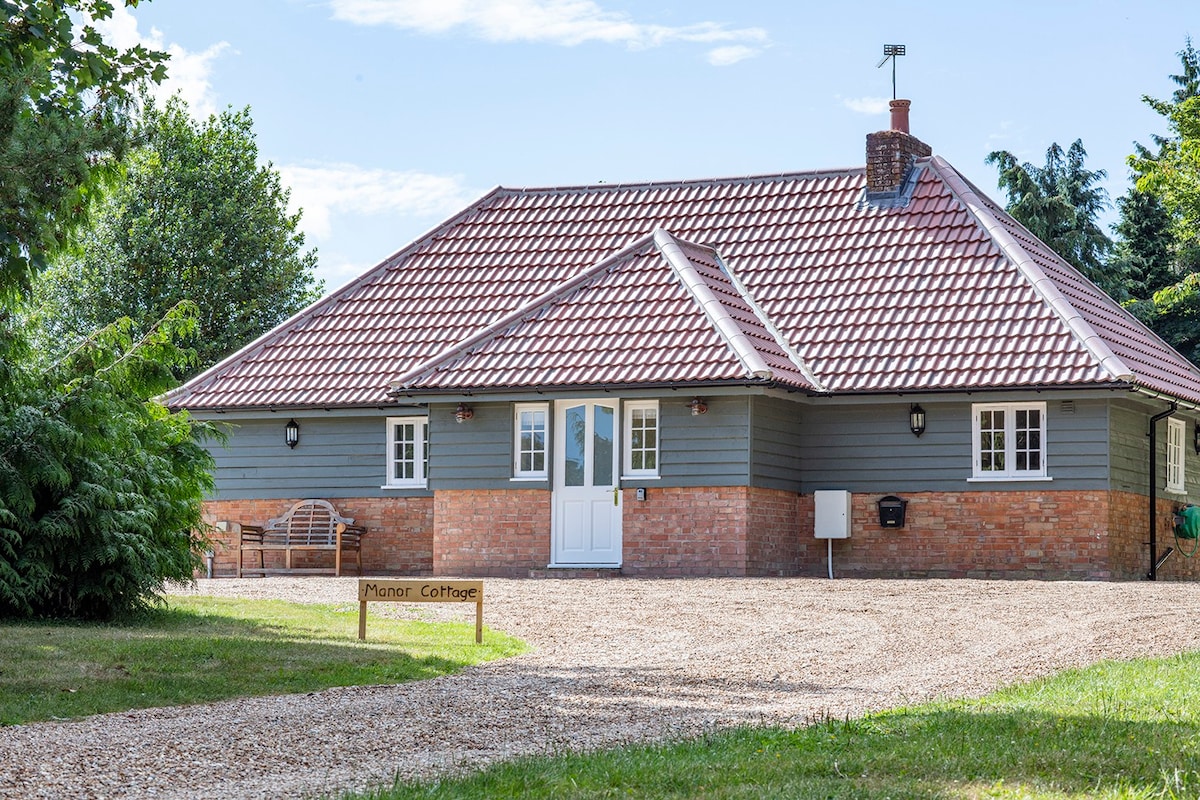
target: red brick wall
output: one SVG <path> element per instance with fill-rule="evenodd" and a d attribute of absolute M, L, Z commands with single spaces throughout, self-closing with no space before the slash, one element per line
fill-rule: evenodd
<path fill-rule="evenodd" d="M 877 494 L 854 494 L 852 538 L 833 542 L 834 573 L 842 577 L 954 577 L 1142 580 L 1148 570 L 1147 497 L 1133 493 L 1054 491 L 909 493 L 905 528 L 885 530 L 878 525 Z M 826 575 L 826 542 L 813 537 L 813 495 L 743 487 L 649 488 L 646 501 L 638 502 L 632 489 L 624 491 L 624 575 L 657 576 Z M 364 568 L 370 574 L 427 574 L 525 577 L 550 561 L 551 493 L 543 489 L 438 491 L 435 498 L 352 498 L 333 501 L 338 510 L 368 527 L 363 543 Z M 295 500 L 225 500 L 206 503 L 206 519 L 261 523 L 284 512 Z M 1190 560 L 1175 552 L 1158 571 L 1160 580 L 1200 580 L 1200 551 Z M 1176 544 L 1172 532 L 1173 501 L 1159 499 L 1158 552 Z M 217 535 L 215 575 L 234 575 L 236 560 L 228 545 L 231 534 Z M 332 556 L 318 553 L 310 564 L 297 558 L 294 565 L 326 566 Z"/>
<path fill-rule="evenodd" d="M 508 577 L 526 577 L 531 569 L 544 569 L 550 561 L 551 492 L 544 489 L 506 489 L 502 490 L 440 490 L 435 493 L 433 536 L 435 574 Z"/>
<path fill-rule="evenodd" d="M 951 577 L 1073 579 L 1104 579 L 1113 577 L 1109 557 L 1110 495 L 1102 491 L 1059 492 L 1053 491 L 976 491 L 959 493 L 917 493 L 904 495 L 908 503 L 905 528 L 885 529 L 878 524 L 877 494 L 854 494 L 851 539 L 833 541 L 834 574 L 846 577 Z M 808 574 L 824 574 L 827 568 L 823 552 L 814 571 L 810 565 Z"/>
<path fill-rule="evenodd" d="M 433 497 L 385 497 L 381 498 L 345 498 L 331 501 L 339 513 L 352 518 L 368 530 L 361 543 L 364 572 L 371 574 L 431 574 L 433 567 Z M 302 498 L 293 499 L 245 500 L 213 500 L 205 503 L 205 519 L 210 522 L 227 521 L 261 525 L 271 518 L 280 516 Z M 221 578 L 236 575 L 236 553 L 233 547 L 234 533 L 214 533 L 214 575 Z M 332 567 L 332 553 L 294 553 L 293 567 Z M 265 567 L 283 567 L 283 553 L 265 553 Z M 257 554 L 248 554 L 247 558 L 257 563 Z"/>
<path fill-rule="evenodd" d="M 751 490 L 745 487 L 681 488 L 649 487 L 644 501 L 636 501 L 635 490 L 624 490 L 623 549 L 622 574 L 671 577 L 694 576 L 745 576 L 749 557 L 747 535 L 750 518 L 748 498 Z"/>
<path fill-rule="evenodd" d="M 811 495 L 806 503 L 804 497 L 793 492 L 751 488 L 748 494 L 749 509 L 748 550 L 745 574 L 753 576 L 793 576 L 801 574 L 802 565 L 811 558 L 810 551 L 817 545 L 802 533 L 812 531 L 812 518 Z"/>
<path fill-rule="evenodd" d="M 1113 492 L 1109 542 L 1109 555 L 1113 579 L 1141 580 L 1146 578 L 1150 568 L 1148 511 L 1149 503 L 1148 496 L 1133 493 Z M 1183 555 L 1198 544 L 1188 540 L 1176 540 L 1173 533 L 1173 513 L 1179 502 L 1159 497 L 1157 502 L 1156 543 L 1159 556 L 1169 547 L 1177 549 L 1159 568 L 1156 576 L 1158 580 L 1200 580 L 1200 548 L 1189 558 Z"/>

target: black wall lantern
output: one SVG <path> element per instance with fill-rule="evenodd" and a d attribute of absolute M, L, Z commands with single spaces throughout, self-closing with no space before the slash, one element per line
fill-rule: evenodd
<path fill-rule="evenodd" d="M 911 432 L 915 435 L 919 437 L 923 434 L 926 428 L 926 414 L 923 408 L 918 404 L 912 404 L 910 407 L 909 419 Z"/>
<path fill-rule="evenodd" d="M 1194 426 L 1193 441 L 1194 449 L 1197 454 L 1200 454 L 1200 422 L 1196 422 Z"/>
<path fill-rule="evenodd" d="M 290 419 L 285 428 L 285 442 L 288 447 L 293 449 L 297 446 L 299 438 L 299 425 L 294 419 Z"/>

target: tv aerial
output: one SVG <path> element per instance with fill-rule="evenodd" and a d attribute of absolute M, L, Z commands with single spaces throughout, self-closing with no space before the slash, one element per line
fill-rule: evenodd
<path fill-rule="evenodd" d="M 892 73 L 893 99 L 896 99 L 896 63 L 897 57 L 906 55 L 906 47 L 902 44 L 884 44 L 884 56 L 877 65 L 877 68 L 882 68 L 890 59 L 892 63 Z"/>

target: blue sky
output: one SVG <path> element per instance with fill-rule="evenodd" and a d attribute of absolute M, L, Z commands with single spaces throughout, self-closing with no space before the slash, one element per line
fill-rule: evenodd
<path fill-rule="evenodd" d="M 1090 168 L 1108 170 L 1107 187 L 1114 200 L 1127 188 L 1126 156 L 1165 127 L 1140 96 L 1169 97 L 1187 34 L 1200 38 L 1200 6 L 1193 0 L 972 3 L 653 0 L 145 0 L 134 10 L 119 9 L 107 30 L 118 45 L 141 41 L 172 52 L 171 80 L 163 91 L 182 93 L 197 114 L 250 106 L 262 159 L 274 163 L 303 213 L 302 227 L 319 256 L 318 275 L 331 291 L 390 255 L 496 185 L 523 187 L 705 178 L 862 165 L 865 133 L 887 127 L 892 71 L 876 68 L 886 42 L 907 45 L 897 69 L 898 96 L 912 99 L 912 132 L 998 200 L 1003 200 L 985 155 L 1000 148 L 1041 165 L 1048 144 L 1083 140 Z"/>

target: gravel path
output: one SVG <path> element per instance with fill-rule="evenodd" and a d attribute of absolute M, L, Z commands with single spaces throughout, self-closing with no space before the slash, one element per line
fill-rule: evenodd
<path fill-rule="evenodd" d="M 634 580 L 486 580 L 485 624 L 525 639 L 535 647 L 530 654 L 469 669 L 455 676 L 394 687 L 353 687 L 302 695 L 239 700 L 200 706 L 117 713 L 64 723 L 44 723 L 0 728 L 0 798 L 294 798 L 390 782 L 394 776 L 427 776 L 516 755 L 685 735 L 739 723 L 800 724 L 826 714 L 839 717 L 946 696 L 978 695 L 1005 684 L 1104 659 L 1124 659 L 1200 648 L 1194 611 L 1200 608 L 1200 584 L 774 579 Z M 196 593 L 356 604 L 356 578 L 275 578 L 199 581 Z M 473 606 L 372 604 L 370 613 L 473 620 Z"/>

